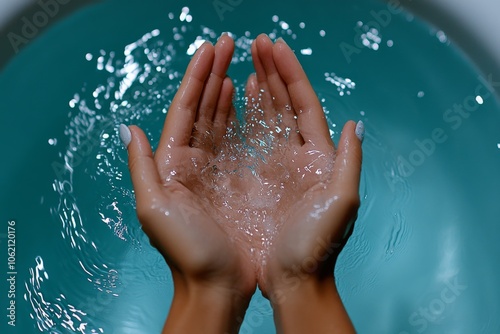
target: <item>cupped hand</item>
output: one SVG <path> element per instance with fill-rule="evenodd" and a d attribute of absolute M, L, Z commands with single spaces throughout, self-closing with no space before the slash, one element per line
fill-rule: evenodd
<path fill-rule="evenodd" d="M 226 74 L 235 45 L 230 37 L 222 36 L 214 48 L 209 42 L 201 46 L 192 59 L 178 91 L 169 109 L 158 148 L 154 156 L 145 134 L 138 127 L 130 126 L 129 165 L 136 196 L 138 217 L 151 242 L 163 255 L 172 271 L 176 295 L 191 295 L 192 287 L 227 292 L 233 305 L 228 312 L 234 314 L 239 323 L 258 282 L 259 287 L 275 306 L 298 297 L 295 292 L 306 286 L 319 287 L 324 280 L 335 298 L 313 304 L 326 306 L 315 309 L 312 319 L 331 306 L 345 313 L 335 288 L 332 275 L 335 262 L 350 225 L 355 220 L 359 202 L 358 192 L 361 164 L 361 141 L 354 133 L 360 129 L 352 121 L 345 124 L 337 150 L 332 142 L 322 108 L 301 66 L 290 48 L 281 40 L 274 44 L 264 35 L 260 35 L 252 45 L 252 53 L 256 74 L 249 77 L 246 92 L 248 108 L 245 129 L 246 143 L 239 143 L 239 136 L 226 136 L 235 118 L 232 102 L 233 85 Z M 184 302 L 176 303 L 175 295 L 171 313 L 186 314 Z M 283 322 L 282 327 L 295 328 L 297 333 L 301 332 L 300 326 Z M 190 318 L 184 314 L 184 329 L 190 328 Z M 232 324 L 221 328 L 238 331 L 233 319 Z M 352 329 L 347 316 L 343 328 Z"/>
<path fill-rule="evenodd" d="M 272 136 L 274 140 L 265 163 L 259 165 L 259 173 L 273 189 L 284 189 L 278 195 L 277 209 L 274 218 L 276 229 L 269 246 L 266 262 L 258 279 L 259 289 L 275 303 L 287 301 L 287 294 L 301 288 L 301 284 L 312 279 L 318 282 L 326 279 L 332 281 L 335 262 L 350 226 L 356 218 L 360 201 L 358 194 L 362 156 L 361 141 L 356 132 L 361 136 L 361 123 L 356 130 L 356 124 L 350 120 L 344 127 L 337 149 L 332 141 L 322 107 L 301 66 L 293 52 L 281 38 L 274 44 L 267 36 L 261 35 L 253 42 L 252 53 L 256 75 L 249 78 L 247 93 L 256 105 L 253 117 L 262 118 L 267 126 L 255 132 L 254 140 L 258 143 L 263 136 Z"/>
<path fill-rule="evenodd" d="M 206 196 L 210 186 L 204 179 L 210 167 L 206 165 L 213 159 L 231 120 L 233 84 L 226 74 L 234 48 L 234 41 L 228 36 L 222 36 L 214 47 L 208 41 L 201 46 L 191 60 L 179 89 L 170 106 L 157 150 L 153 156 L 150 144 L 142 130 L 135 126 L 130 126 L 131 141 L 128 146 L 130 170 L 136 197 L 137 213 L 143 229 L 150 241 L 164 257 L 172 272 L 176 292 L 187 290 L 192 286 L 200 286 L 230 291 L 233 296 L 247 304 L 256 287 L 255 272 L 247 254 L 237 247 L 213 214 L 216 209 Z"/>

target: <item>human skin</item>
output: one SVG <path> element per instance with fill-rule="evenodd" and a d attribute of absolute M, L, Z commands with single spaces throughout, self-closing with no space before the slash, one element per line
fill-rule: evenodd
<path fill-rule="evenodd" d="M 345 310 L 335 285 L 334 266 L 350 226 L 355 220 L 360 202 L 359 187 L 362 155 L 361 141 L 355 134 L 356 123 L 349 121 L 344 126 L 337 150 L 331 139 L 322 107 L 300 64 L 292 51 L 281 38 L 275 44 L 265 35 L 260 35 L 253 44 L 252 53 L 257 76 L 249 79 L 258 81 L 252 86 L 257 91 L 269 91 L 261 98 L 266 111 L 282 114 L 287 127 L 299 130 L 290 132 L 290 137 L 282 143 L 288 147 L 281 150 L 288 154 L 278 163 L 284 163 L 289 173 L 288 181 L 300 190 L 298 195 L 287 198 L 280 211 L 285 216 L 270 248 L 266 265 L 258 279 L 259 289 L 270 299 L 273 309 L 278 333 L 355 333 L 354 328 Z M 273 168 L 271 163 L 264 168 Z"/>
<path fill-rule="evenodd" d="M 191 60 L 180 87 L 169 109 L 158 148 L 154 155 L 145 134 L 137 126 L 130 126 L 131 140 L 128 145 L 129 165 L 137 201 L 137 215 L 152 244 L 164 257 L 172 272 L 174 284 L 174 298 L 162 333 L 237 333 L 246 309 L 257 285 L 273 305 L 278 333 L 353 333 L 354 329 L 344 308 L 335 285 L 333 269 L 348 227 L 355 219 L 359 201 L 358 189 L 361 164 L 361 141 L 356 137 L 354 122 L 346 122 L 337 150 L 332 142 L 322 108 L 306 76 L 292 50 L 281 39 L 274 43 L 265 35 L 259 36 L 251 47 L 256 73 L 247 82 L 247 98 L 257 97 L 264 121 L 271 122 L 281 114 L 283 127 L 292 129 L 287 136 L 276 136 L 280 154 L 270 154 L 268 162 L 259 165 L 257 171 L 263 178 L 246 177 L 237 182 L 240 191 L 261 186 L 262 178 L 268 183 L 282 182 L 284 168 L 287 172 L 287 183 L 296 190 L 292 195 L 284 196 L 272 221 L 279 226 L 266 251 L 265 263 L 257 262 L 248 251 L 249 244 L 236 242 L 224 225 L 224 218 L 216 214 L 218 208 L 204 197 L 203 167 L 217 155 L 216 150 L 225 139 L 226 129 L 230 128 L 234 119 L 232 104 L 233 85 L 226 75 L 234 47 L 232 39 L 226 35 L 220 38 L 215 47 L 208 43 L 202 45 Z M 269 238 L 262 230 L 262 238 Z"/>
<path fill-rule="evenodd" d="M 187 178 L 197 171 L 189 171 L 183 166 L 190 165 L 193 158 L 198 160 L 201 168 L 214 154 L 207 140 L 220 141 L 225 132 L 228 118 L 231 109 L 233 85 L 225 76 L 234 48 L 233 40 L 227 36 L 222 36 L 214 48 L 209 42 L 202 45 L 191 60 L 179 89 L 169 109 L 158 147 L 154 156 L 147 138 L 141 129 L 130 125 L 131 141 L 128 147 L 130 171 L 136 197 L 137 216 L 150 241 L 164 257 L 171 270 L 174 284 L 174 295 L 169 314 L 162 333 L 237 333 L 248 304 L 256 288 L 256 280 L 253 266 L 246 254 L 234 245 L 223 229 L 206 211 L 199 193 L 194 193 L 190 187 L 194 181 Z M 192 133 L 195 122 L 214 129 L 215 136 L 205 138 L 203 129 Z M 206 145 L 193 145 L 193 142 L 205 142 Z"/>

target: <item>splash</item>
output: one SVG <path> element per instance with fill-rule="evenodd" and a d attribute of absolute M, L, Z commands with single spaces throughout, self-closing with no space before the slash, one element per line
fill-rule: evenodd
<path fill-rule="evenodd" d="M 90 319 L 87 319 L 87 313 L 74 305 L 62 293 L 53 298 L 46 296 L 41 286 L 49 280 L 49 276 L 44 264 L 43 260 L 40 256 L 36 256 L 36 266 L 30 270 L 30 278 L 25 284 L 25 289 L 24 298 L 31 306 L 33 311 L 30 315 L 36 322 L 36 326 L 40 332 L 61 333 L 69 331 L 73 333 L 104 333 L 102 328 L 93 326 Z M 93 307 L 92 303 L 86 306 Z"/>
<path fill-rule="evenodd" d="M 220 33 L 208 27 L 189 24 L 193 18 L 187 7 L 178 15 L 180 23 L 169 32 L 153 29 L 120 50 L 103 50 L 83 55 L 83 61 L 94 64 L 98 83 L 87 83 L 68 100 L 68 123 L 64 132 L 65 137 L 51 139 L 48 144 L 61 147 L 60 160 L 53 163 L 55 177 L 53 187 L 58 199 L 51 209 L 54 219 L 62 225 L 61 234 L 74 261 L 70 266 L 88 280 L 97 291 L 112 272 L 118 270 L 102 251 L 103 245 L 93 232 L 99 224 L 104 225 L 117 240 L 141 249 L 146 239 L 136 219 L 134 194 L 126 170 L 126 151 L 122 149 L 117 130 L 120 123 L 140 125 L 155 146 L 155 139 L 160 137 L 161 126 L 183 74 L 179 69 L 184 68 L 190 57 L 204 41 L 215 42 Z M 200 165 L 198 161 L 191 161 L 191 188 L 204 194 L 206 208 L 242 248 L 247 249 L 256 265 L 266 262 L 267 252 L 287 216 L 278 213 L 285 212 L 315 183 L 327 183 L 334 159 L 333 154 L 324 154 L 312 148 L 304 153 L 305 160 L 297 163 L 297 150 L 288 145 L 288 140 L 297 134 L 297 129 L 284 125 L 282 113 L 266 110 L 261 105 L 262 94 L 251 100 L 245 98 L 244 85 L 235 81 L 235 106 L 240 124 L 229 129 L 223 142 L 214 152 L 208 164 Z M 250 48 L 256 35 L 247 30 L 240 36 L 230 33 L 235 41 L 235 50 L 231 63 L 237 66 L 252 63 Z M 275 26 L 269 33 L 271 38 L 283 37 L 297 39 L 298 31 L 283 19 L 272 17 Z M 327 77 L 339 92 L 344 91 L 348 94 L 354 87 L 354 82 L 336 76 L 330 71 Z M 87 195 L 97 183 L 100 190 L 95 198 L 96 212 L 87 211 L 81 207 Z M 305 44 L 302 48 L 309 54 L 314 50 Z M 62 296 L 45 297 L 55 303 Z M 327 117 L 332 137 L 334 124 Z M 178 16 L 171 13 L 167 16 L 173 21 Z M 305 29 L 305 23 L 301 22 L 300 29 Z"/>
<path fill-rule="evenodd" d="M 98 215 L 101 222 L 107 225 L 117 238 L 140 245 L 141 231 L 139 225 L 128 223 L 123 217 L 134 216 L 135 199 L 130 187 L 123 178 L 123 166 L 126 162 L 126 155 L 120 147 L 117 130 L 119 123 L 136 124 L 143 128 L 150 139 L 160 137 L 161 129 L 157 124 L 161 125 L 183 73 L 176 70 L 179 62 L 187 62 L 189 58 L 204 41 L 215 41 L 220 34 L 208 27 L 202 25 L 197 32 L 193 25 L 188 24 L 192 19 L 189 8 L 185 7 L 179 15 L 179 25 L 173 28 L 170 34 L 156 29 L 146 33 L 138 40 L 125 46 L 123 51 L 100 50 L 97 54 L 86 54 L 84 60 L 95 63 L 97 71 L 105 74 L 106 82 L 93 87 L 85 87 L 69 101 L 71 121 L 66 131 L 70 141 L 61 173 L 66 177 L 65 184 L 72 188 L 74 170 L 82 165 L 89 166 L 88 172 L 93 179 L 102 181 L 109 190 L 101 196 Z M 324 182 L 328 180 L 334 157 L 312 149 L 307 152 L 307 163 L 300 165 L 294 160 L 297 153 L 286 144 L 289 137 L 297 134 L 298 129 L 284 126 L 282 113 L 277 112 L 270 118 L 266 115 L 270 112 L 262 107 L 262 93 L 249 101 L 244 95 L 244 85 L 237 83 L 235 105 L 241 125 L 229 130 L 221 146 L 217 148 L 209 162 L 203 166 L 199 166 L 200 161 L 192 161 L 189 178 L 191 188 L 206 195 L 206 205 L 237 241 L 244 243 L 251 251 L 256 262 L 264 262 L 263 258 L 284 219 L 276 213 L 282 212 L 312 185 L 308 180 L 310 174 Z M 240 37 L 230 33 L 235 41 L 235 49 L 232 60 L 232 65 L 251 62 L 251 45 L 254 37 L 251 32 L 247 31 Z M 272 39 L 283 35 L 296 40 L 297 34 L 285 20 L 273 15 L 274 28 L 268 33 Z M 344 79 L 326 72 L 326 79 L 331 81 L 341 94 L 349 94 L 356 84 L 349 79 Z M 72 154 L 81 151 L 81 144 L 87 137 L 100 138 L 93 142 L 86 155 L 80 158 L 81 162 L 75 164 Z M 91 239 L 87 237 L 84 225 L 80 223 L 67 231 L 70 240 Z M 59 206 L 53 213 L 60 215 L 62 210 Z M 173 20 L 178 16 L 170 12 L 168 17 Z M 72 203 L 74 212 L 78 212 L 78 206 Z M 60 219 L 66 225 L 66 215 Z M 299 26 L 303 30 L 306 24 L 302 22 Z"/>
<path fill-rule="evenodd" d="M 260 91 L 258 96 L 235 97 L 246 101 L 243 107 L 238 112 L 243 120 L 240 126 L 235 124 L 229 128 L 221 144 L 214 148 L 212 158 L 203 166 L 199 166 L 198 161 L 193 161 L 189 174 L 185 179 L 190 181 L 185 185 L 203 199 L 206 211 L 220 223 L 223 228 L 250 256 L 257 270 L 261 272 L 265 267 L 268 255 L 275 239 L 284 223 L 291 218 L 288 214 L 293 208 L 312 188 L 325 185 L 330 182 L 335 157 L 333 151 L 327 152 L 312 147 L 306 151 L 299 145 L 292 143 L 292 137 L 299 138 L 300 132 L 298 128 L 290 126 L 290 122 L 284 122 L 285 115 L 295 113 L 289 105 L 281 112 L 264 107 L 264 91 Z M 318 218 L 311 215 L 312 219 Z"/>

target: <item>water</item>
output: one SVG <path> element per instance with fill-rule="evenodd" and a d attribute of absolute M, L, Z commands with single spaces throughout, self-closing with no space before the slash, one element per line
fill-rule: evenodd
<path fill-rule="evenodd" d="M 58 23 L 31 43 L 0 73 L 0 123 L 5 144 L 2 171 L 2 246 L 7 234 L 7 220 L 16 221 L 16 328 L 9 327 L 4 319 L 0 324 L 0 330 L 15 333 L 47 332 L 118 333 L 158 332 L 163 324 L 172 295 L 171 278 L 161 257 L 148 243 L 137 222 L 125 154 L 118 137 L 118 124 L 140 124 L 156 148 L 164 117 L 190 56 L 203 38 L 214 41 L 221 32 L 230 30 L 236 41 L 236 50 L 229 73 L 240 97 L 251 66 L 248 49 L 252 39 L 263 31 L 275 38 L 281 36 L 294 48 L 323 104 L 333 139 L 338 140 L 342 125 L 349 119 L 362 119 L 366 127 L 361 192 L 363 200 L 353 234 L 337 262 L 336 273 L 340 293 L 359 333 L 495 333 L 500 330 L 498 281 L 500 273 L 494 261 L 500 250 L 497 240 L 500 210 L 493 202 L 499 197 L 500 179 L 496 166 L 500 163 L 499 106 L 488 90 L 487 83 L 453 46 L 443 33 L 429 27 L 406 13 L 390 15 L 390 23 L 373 25 L 377 13 L 388 10 L 385 5 L 371 0 L 332 5 L 324 1 L 308 7 L 295 4 L 285 7 L 262 1 L 242 2 L 221 13 L 212 5 L 149 1 L 121 2 L 110 0 L 86 8 Z M 270 306 L 261 296 L 254 297 L 241 333 L 274 333 Z M 0 291 L 9 291 L 3 279 Z"/>

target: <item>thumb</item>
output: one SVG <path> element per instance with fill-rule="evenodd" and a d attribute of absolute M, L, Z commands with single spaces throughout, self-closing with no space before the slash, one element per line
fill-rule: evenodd
<path fill-rule="evenodd" d="M 334 167 L 332 184 L 338 192 L 341 197 L 345 197 L 348 201 L 352 201 L 355 205 L 359 206 L 359 189 L 362 158 L 362 142 L 364 135 L 364 125 L 362 121 L 357 122 L 349 121 L 344 126 L 339 143 L 335 160 Z"/>
<path fill-rule="evenodd" d="M 132 126 L 128 127 L 122 123 L 119 130 L 120 134 L 120 138 L 128 151 L 128 164 L 136 197 L 137 207 L 140 207 L 139 202 L 143 199 L 147 198 L 159 190 L 160 178 L 153 156 L 151 146 L 144 132 L 138 126 Z"/>

